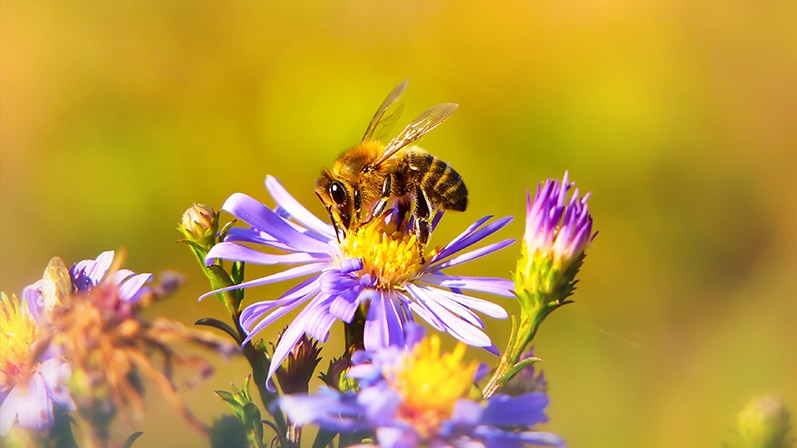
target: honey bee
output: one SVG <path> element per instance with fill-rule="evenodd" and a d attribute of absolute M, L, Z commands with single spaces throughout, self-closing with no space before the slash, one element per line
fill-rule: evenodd
<path fill-rule="evenodd" d="M 457 108 L 458 104 L 448 103 L 436 105 L 423 112 L 386 145 L 380 142 L 377 134 L 397 116 L 401 108 L 398 100 L 408 84 L 406 80 L 393 89 L 382 103 L 371 120 L 360 143 L 342 153 L 334 162 L 331 168 L 324 171 L 316 183 L 315 191 L 329 214 L 339 240 L 349 231 L 355 231 L 358 226 L 382 215 L 389 203 L 394 200 L 399 208 L 399 215 L 403 216 L 413 205 L 414 229 L 419 250 L 425 247 L 431 232 L 429 221 L 433 210 L 447 210 L 464 211 L 467 206 L 467 189 L 461 176 L 450 165 L 417 146 L 411 145 L 446 120 Z"/>

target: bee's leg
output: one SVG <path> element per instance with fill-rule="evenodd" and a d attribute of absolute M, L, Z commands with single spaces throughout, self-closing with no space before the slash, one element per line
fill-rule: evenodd
<path fill-rule="evenodd" d="M 420 187 L 416 187 L 415 200 L 415 208 L 414 212 L 415 222 L 415 228 L 416 240 L 421 261 L 422 264 L 425 263 L 423 252 L 427 244 L 430 233 L 430 228 L 429 221 L 431 208 L 428 199 Z"/>
<path fill-rule="evenodd" d="M 346 233 L 342 226 L 339 224 L 331 210 L 328 206 L 327 211 L 330 217 L 330 220 L 334 228 L 338 243 L 341 243 L 344 238 L 345 240 Z"/>
<path fill-rule="evenodd" d="M 336 236 L 339 244 L 345 238 L 346 234 L 345 230 L 342 226 L 338 221 L 332 211 L 332 206 L 331 205 L 327 206 L 324 206 L 330 218 L 330 221 L 335 231 Z M 322 203 L 324 202 L 320 195 L 317 193 L 315 194 L 321 199 Z"/>
<path fill-rule="evenodd" d="M 392 175 L 387 175 L 383 183 L 382 190 L 382 197 L 376 205 L 373 210 L 372 214 L 372 218 L 377 218 L 381 216 L 384 210 L 391 195 L 392 185 Z"/>

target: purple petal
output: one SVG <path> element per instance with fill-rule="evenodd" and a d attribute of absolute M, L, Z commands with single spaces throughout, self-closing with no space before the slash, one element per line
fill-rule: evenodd
<path fill-rule="evenodd" d="M 364 265 L 362 258 L 351 258 L 342 260 L 339 264 L 339 269 L 341 273 L 346 274 L 357 271 L 362 269 Z"/>
<path fill-rule="evenodd" d="M 359 280 L 356 276 L 349 274 L 343 274 L 340 270 L 332 269 L 321 273 L 319 280 L 321 290 L 331 295 L 340 294 L 349 291 L 359 294 L 359 292 L 362 288 Z"/>
<path fill-rule="evenodd" d="M 257 229 L 251 228 L 242 228 L 236 227 L 229 229 L 225 237 L 224 242 L 238 242 L 258 244 L 273 248 L 290 252 L 296 251 L 288 244 L 278 240 L 267 233 Z"/>
<path fill-rule="evenodd" d="M 22 292 L 23 299 L 27 305 L 27 307 L 34 319 L 39 325 L 43 325 L 42 319 L 44 316 L 44 299 L 41 293 L 41 288 L 44 281 L 39 280 L 34 283 L 24 288 Z"/>
<path fill-rule="evenodd" d="M 441 321 L 447 332 L 459 340 L 469 345 L 479 347 L 490 347 L 492 344 L 488 336 L 478 328 L 463 320 L 445 308 L 438 302 L 431 297 L 425 296 L 423 292 L 416 290 L 419 298 L 423 298 L 425 300 L 418 300 L 417 303 L 425 307 Z M 483 327 L 483 323 L 479 326 Z"/>
<path fill-rule="evenodd" d="M 293 310 L 304 303 L 304 301 L 298 301 L 287 305 L 283 306 L 274 310 L 266 316 L 264 318 L 251 328 L 245 329 L 247 333 L 247 337 L 242 342 L 242 346 L 249 342 L 261 331 L 270 325 L 276 320 Z"/>
<path fill-rule="evenodd" d="M 144 285 L 154 279 L 154 275 L 145 273 L 126 277 L 126 278 L 118 287 L 120 298 L 125 301 L 133 301 L 137 298 L 136 295 L 141 292 Z"/>
<path fill-rule="evenodd" d="M 402 398 L 397 391 L 382 381 L 378 381 L 372 385 L 362 388 L 360 392 L 357 396 L 357 402 L 364 407 L 367 419 L 374 425 L 396 425 L 396 413 L 397 409 L 402 402 Z M 395 361 L 394 357 L 391 361 Z"/>
<path fill-rule="evenodd" d="M 513 397 L 506 395 L 496 395 L 489 400 L 482 417 L 481 423 L 489 425 L 500 426 L 521 425 L 530 427 L 538 423 L 542 423 L 548 420 L 544 412 L 549 403 L 549 399 L 545 393 L 537 392 L 529 393 Z"/>
<path fill-rule="evenodd" d="M 307 315 L 303 320 L 305 333 L 321 342 L 326 342 L 328 338 L 331 326 L 337 318 L 329 312 L 329 304 L 333 298 L 326 296 L 320 296 L 315 300 L 313 300 L 310 304 L 302 313 Z"/>
<path fill-rule="evenodd" d="M 562 447 L 566 446 L 564 439 L 557 435 L 552 433 L 539 431 L 526 431 L 518 433 L 519 440 L 524 444 L 531 444 L 545 446 L 551 446 Z"/>
<path fill-rule="evenodd" d="M 452 276 L 440 274 L 423 274 L 419 280 L 446 288 L 462 289 L 474 291 L 486 292 L 504 297 L 514 297 L 512 290 L 514 285 L 511 280 L 499 278 L 487 277 Z"/>
<path fill-rule="evenodd" d="M 392 345 L 404 345 L 403 320 L 396 306 L 397 299 L 392 291 L 388 292 L 380 290 L 366 290 L 361 296 L 360 301 L 362 302 L 366 294 L 371 295 L 370 302 L 366 318 L 363 337 L 366 350 L 374 350 Z"/>
<path fill-rule="evenodd" d="M 382 364 L 376 366 L 376 362 L 372 356 L 373 352 L 362 350 L 358 350 L 352 357 L 352 361 L 354 364 L 348 370 L 346 374 L 347 378 L 357 379 L 362 385 L 374 384 L 383 380 Z"/>
<path fill-rule="evenodd" d="M 435 300 L 441 303 L 456 303 L 460 305 L 480 312 L 488 316 L 499 319 L 504 319 L 508 317 L 506 310 L 501 306 L 489 301 L 445 290 L 419 286 L 411 285 L 414 290 L 420 289 L 431 295 L 435 295 Z"/>
<path fill-rule="evenodd" d="M 319 234 L 326 236 L 330 240 L 336 239 L 332 226 L 321 220 L 304 207 L 292 196 L 287 191 L 277 179 L 272 176 L 268 175 L 265 181 L 266 188 L 279 206 L 300 223 Z"/>
<path fill-rule="evenodd" d="M 330 261 L 331 257 L 327 254 L 311 253 L 299 252 L 287 254 L 271 254 L 262 252 L 239 244 L 227 242 L 223 242 L 217 244 L 211 248 L 205 259 L 208 265 L 212 264 L 213 260 L 218 259 L 232 260 L 263 265 L 304 263 L 318 261 Z"/>
<path fill-rule="evenodd" d="M 413 295 L 420 301 L 425 303 L 433 312 L 435 309 L 431 302 L 439 305 L 451 312 L 463 320 L 476 327 L 484 328 L 483 322 L 471 311 L 455 300 L 451 300 L 451 297 L 445 296 L 446 291 L 439 289 L 413 285 L 408 285 L 407 288 L 411 295 Z"/>
<path fill-rule="evenodd" d="M 352 432 L 368 429 L 371 425 L 359 418 L 364 410 L 354 402 L 344 402 L 338 392 L 325 389 L 329 392 L 315 395 L 286 395 L 278 399 L 278 405 L 297 425 L 301 426 L 311 423 L 315 423 L 326 429 L 345 432 Z"/>
<path fill-rule="evenodd" d="M 474 426 L 480 421 L 483 411 L 481 404 L 475 401 L 464 399 L 460 399 L 455 404 L 450 420 L 450 422 L 455 424 L 457 426 Z"/>
<path fill-rule="evenodd" d="M 424 338 L 425 334 L 425 329 L 422 325 L 411 322 L 407 322 L 404 326 L 405 337 L 406 341 L 406 345 L 408 348 L 413 347 L 419 343 Z"/>
<path fill-rule="evenodd" d="M 473 225 L 453 240 L 439 252 L 438 259 L 443 258 L 460 251 L 483 239 L 504 227 L 513 220 L 513 216 L 508 216 L 491 223 L 481 228 L 477 229 Z M 479 223 L 484 223 L 490 216 L 476 222 Z"/>
<path fill-rule="evenodd" d="M 456 265 L 464 263 L 480 257 L 497 251 L 515 242 L 514 238 L 491 244 L 446 260 L 440 258 L 438 253 L 434 258 L 432 262 L 424 270 L 428 272 L 437 271 Z"/>
<path fill-rule="evenodd" d="M 359 306 L 359 302 L 356 295 L 353 298 L 348 295 L 339 295 L 335 297 L 330 305 L 329 312 L 334 316 L 346 323 L 351 323 L 352 320 Z"/>
<path fill-rule="evenodd" d="M 319 292 L 318 279 L 315 277 L 306 280 L 285 293 L 279 298 L 275 300 L 257 302 L 248 306 L 243 310 L 239 319 L 242 327 L 250 336 L 256 333 L 279 317 L 306 301 L 311 296 L 313 296 Z M 260 325 L 253 328 L 253 325 L 262 318 Z M 273 310 L 273 314 L 266 314 Z"/>
<path fill-rule="evenodd" d="M 200 296 L 198 299 L 200 301 L 206 297 L 217 293 L 273 283 L 306 275 L 319 272 L 329 263 L 313 263 L 292 268 L 261 278 L 226 287 L 211 291 Z"/>
<path fill-rule="evenodd" d="M 477 437 L 485 442 L 485 448 L 523 448 L 529 445 L 565 447 L 565 443 L 563 439 L 557 435 L 552 433 L 539 431 L 510 431 L 488 426 L 479 426 L 474 429 L 473 434 Z"/>
<path fill-rule="evenodd" d="M 30 378 L 26 384 L 19 384 L 12 388 L 0 406 L 0 435 L 5 436 L 9 431 L 14 422 L 18 421 L 20 426 L 38 431 L 42 431 L 52 426 L 53 422 L 53 403 L 46 393 L 46 387 L 42 377 L 37 371 Z"/>
<path fill-rule="evenodd" d="M 290 245 L 294 251 L 311 252 L 324 252 L 329 249 L 329 245 L 299 232 L 273 211 L 253 198 L 242 193 L 234 193 L 225 202 L 222 209 L 248 223 L 255 228 L 267 232 L 279 241 Z"/>
<path fill-rule="evenodd" d="M 488 215 L 478 220 L 472 224 L 457 236 L 444 246 L 438 254 L 438 257 L 449 256 L 447 255 L 440 256 L 441 253 L 451 254 L 459 250 L 453 250 L 449 251 L 448 249 L 458 244 L 463 239 L 469 235 L 473 232 L 479 227 L 483 224 L 491 219 L 493 215 Z"/>
<path fill-rule="evenodd" d="M 288 355 L 304 333 L 304 326 L 305 310 L 303 310 L 291 324 L 287 328 L 283 333 L 275 349 L 271 359 L 271 363 L 267 374 L 266 387 L 268 390 L 273 392 L 277 390 L 272 383 L 271 379 L 273 375 Z"/>
<path fill-rule="evenodd" d="M 53 357 L 42 362 L 39 366 L 39 371 L 47 388 L 47 394 L 57 403 L 74 412 L 76 406 L 66 385 L 67 381 L 71 378 L 71 367 L 60 357 Z"/>
<path fill-rule="evenodd" d="M 414 431 L 406 428 L 388 427 L 381 427 L 377 429 L 376 433 L 380 448 L 412 448 L 421 446 L 418 434 Z"/>
<path fill-rule="evenodd" d="M 73 265 L 70 271 L 75 288 L 79 291 L 84 291 L 98 284 L 103 278 L 112 264 L 114 256 L 114 251 L 105 251 L 98 256 L 95 260 L 83 260 Z"/>
<path fill-rule="evenodd" d="M 436 330 L 441 332 L 445 332 L 445 327 L 442 321 L 436 316 L 425 306 L 415 301 L 411 301 L 409 307 L 411 311 L 419 316 L 422 320 L 426 322 Z"/>

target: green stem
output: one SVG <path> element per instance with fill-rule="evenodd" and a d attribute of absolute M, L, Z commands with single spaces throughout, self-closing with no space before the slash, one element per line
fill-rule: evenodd
<path fill-rule="evenodd" d="M 253 377 L 265 410 L 271 413 L 276 425 L 279 429 L 278 434 L 283 446 L 298 446 L 298 441 L 293 443 L 285 438 L 288 433 L 288 423 L 279 408 L 271 412 L 271 403 L 277 398 L 277 394 L 269 391 L 266 387 L 266 380 L 270 362 L 264 350 L 257 350 L 251 342 L 242 345 L 242 353 L 249 363 L 252 370 Z M 241 282 L 243 275 L 243 264 L 237 264 L 233 266 L 232 276 L 225 271 L 221 264 L 215 263 L 207 267 L 204 261 L 208 250 L 190 240 L 184 240 L 192 251 L 209 281 L 212 289 L 218 289 L 228 287 Z M 236 341 L 240 344 L 246 339 L 247 335 L 240 323 L 241 306 L 243 299 L 243 289 L 234 289 L 215 294 L 230 316 L 237 334 Z"/>
<path fill-rule="evenodd" d="M 520 322 L 519 327 L 515 328 L 517 321 L 513 319 L 513 327 L 507 347 L 502 356 L 497 367 L 489 381 L 483 389 L 482 394 L 485 399 L 489 399 L 509 381 L 518 371 L 517 366 L 521 357 L 533 340 L 544 318 L 560 305 L 558 304 L 550 304 L 550 305 L 537 308 L 529 313 L 523 313 Z"/>
<path fill-rule="evenodd" d="M 364 306 L 359 306 L 357 310 L 352 322 L 344 326 L 346 354 L 347 358 L 350 358 L 351 354 L 358 350 L 364 350 L 364 328 L 367 312 L 367 308 Z"/>
<path fill-rule="evenodd" d="M 59 406 L 56 406 L 55 412 L 54 425 L 50 432 L 48 447 L 55 448 L 77 448 L 78 445 L 72 430 L 70 415 L 63 409 Z"/>

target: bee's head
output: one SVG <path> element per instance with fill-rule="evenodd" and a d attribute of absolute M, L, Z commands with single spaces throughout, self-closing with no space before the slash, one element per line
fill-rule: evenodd
<path fill-rule="evenodd" d="M 326 169 L 316 183 L 315 192 L 328 212 L 333 225 L 335 227 L 339 240 L 341 237 L 341 232 L 345 234 L 352 224 L 352 218 L 358 214 L 361 206 L 361 195 L 359 189 L 342 177 L 336 175 L 332 172 Z"/>

